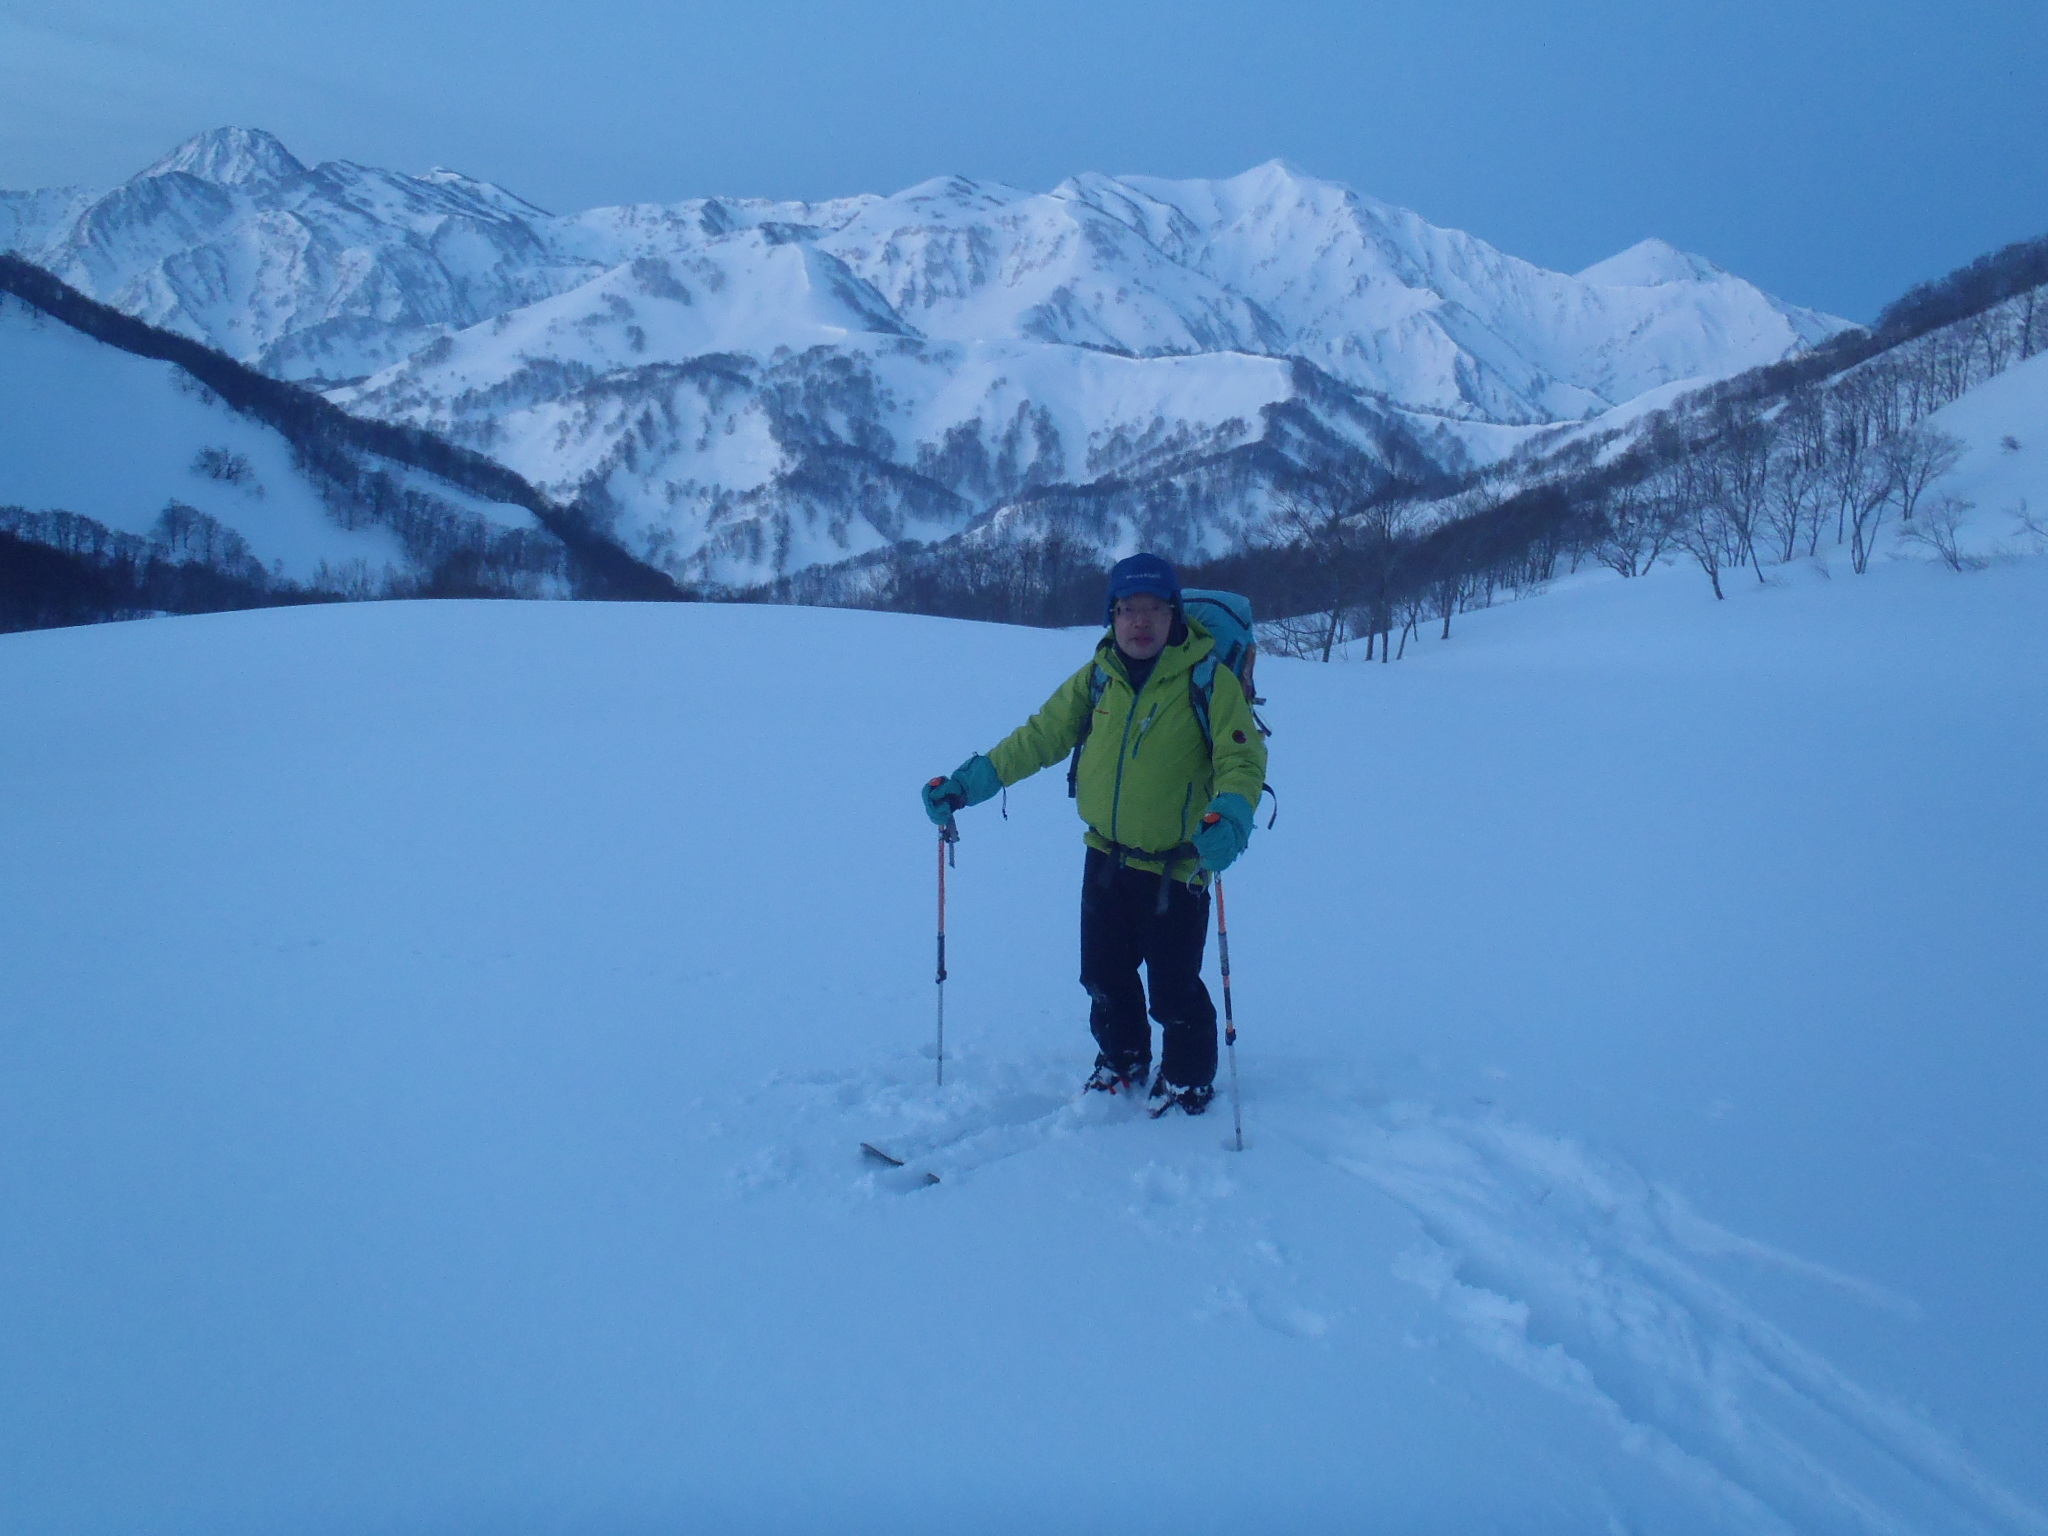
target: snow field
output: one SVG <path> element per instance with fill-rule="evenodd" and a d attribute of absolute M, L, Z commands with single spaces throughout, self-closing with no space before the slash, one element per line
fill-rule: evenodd
<path fill-rule="evenodd" d="M 888 1530 L 2037 1532 L 2048 1529 L 2042 1322 L 2044 896 L 2042 560 L 1963 574 L 1904 564 L 1829 580 L 1798 570 L 1714 605 L 1694 572 L 1585 584 L 1480 615 L 1395 668 L 1262 662 L 1283 816 L 1227 878 L 1249 1152 L 1227 1152 L 1228 1113 L 1152 1123 L 1123 1103 L 1073 1102 L 1091 1055 L 1074 956 L 1079 832 L 1054 770 L 965 815 L 950 912 L 947 1087 L 931 1087 L 934 840 L 911 791 L 1017 723 L 1087 654 L 1088 636 L 832 611 L 540 604 L 355 605 L 17 635 L 0 639 L 0 899 L 11 937 L 0 993 L 0 1526 L 33 1531 Z M 901 1171 L 859 1157 L 862 1139 L 909 1157 Z"/>

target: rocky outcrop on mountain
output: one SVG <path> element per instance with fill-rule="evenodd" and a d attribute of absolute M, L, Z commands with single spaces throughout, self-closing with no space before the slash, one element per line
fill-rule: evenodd
<path fill-rule="evenodd" d="M 1300 477 L 1339 471 L 1355 483 L 1424 478 L 1494 461 L 1556 424 L 1583 421 L 1685 381 L 1707 381 L 1792 354 L 1843 328 L 1843 322 L 1782 303 L 1702 259 L 1651 241 L 1574 276 L 1549 271 L 1277 161 L 1221 182 L 1084 175 L 1040 194 L 949 176 L 896 193 L 805 204 L 719 198 L 551 215 L 496 187 L 445 170 L 414 177 L 338 161 L 307 168 L 269 134 L 226 128 L 197 137 L 112 192 L 0 193 L 0 241 L 102 301 L 280 377 L 313 384 L 351 412 L 428 428 L 499 459 L 556 499 L 609 518 L 616 541 L 685 580 L 740 585 L 897 544 L 1059 520 L 1113 548 L 1141 539 L 1180 556 L 1214 555 L 1258 537 L 1275 494 Z"/>

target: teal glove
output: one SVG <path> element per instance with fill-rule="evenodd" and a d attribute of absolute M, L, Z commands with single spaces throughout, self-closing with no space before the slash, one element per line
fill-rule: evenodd
<path fill-rule="evenodd" d="M 1203 870 L 1220 874 L 1245 850 L 1251 833 L 1254 813 L 1252 805 L 1237 793 L 1224 793 L 1213 798 L 1199 828 L 1192 838 Z"/>
<path fill-rule="evenodd" d="M 929 818 L 934 824 L 943 827 L 952 817 L 955 811 L 967 804 L 965 788 L 955 777 L 941 777 L 930 780 L 921 790 L 924 807 Z"/>
<path fill-rule="evenodd" d="M 958 809 L 982 803 L 998 794 L 1004 786 L 986 755 L 976 754 L 947 777 L 932 780 L 922 788 L 922 798 L 927 815 L 935 825 L 943 826 Z"/>

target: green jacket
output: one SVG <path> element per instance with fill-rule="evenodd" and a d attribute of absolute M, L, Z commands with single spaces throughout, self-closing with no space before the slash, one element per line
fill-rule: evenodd
<path fill-rule="evenodd" d="M 1255 808 L 1263 790 L 1268 752 L 1239 681 L 1227 667 L 1216 666 L 1210 704 L 1213 751 L 1205 741 L 1191 696 L 1191 671 L 1213 648 L 1213 638 L 1197 623 L 1189 621 L 1187 639 L 1162 651 L 1141 693 L 1135 694 L 1112 634 L 1103 636 L 1089 662 L 1067 679 L 1035 715 L 986 754 L 1006 787 L 1067 758 L 1076 743 L 1089 705 L 1094 668 L 1100 663 L 1109 677 L 1077 769 L 1078 808 L 1091 846 L 1114 852 L 1114 845 L 1164 854 L 1188 843 L 1214 795 L 1232 791 Z M 1174 859 L 1168 872 L 1177 879 L 1191 879 L 1199 868 L 1194 858 Z M 1130 866 L 1159 872 L 1167 861 L 1131 856 Z"/>

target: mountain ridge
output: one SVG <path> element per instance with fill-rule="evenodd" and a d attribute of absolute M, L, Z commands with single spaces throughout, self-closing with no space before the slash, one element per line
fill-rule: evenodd
<path fill-rule="evenodd" d="M 426 428 L 511 463 L 553 499 L 609 508 L 617 541 L 686 581 L 744 583 L 913 537 L 941 538 L 993 521 L 1019 496 L 1056 482 L 1077 489 L 1153 466 L 1117 528 L 1147 527 L 1171 554 L 1221 553 L 1255 535 L 1291 479 L 1343 472 L 1372 481 L 1406 437 L 1444 474 L 1492 462 L 1556 424 L 1583 421 L 1681 381 L 1708 381 L 1795 354 L 1847 324 L 1775 299 L 1703 259 L 1648 241 L 1574 276 L 1554 272 L 1278 160 L 1215 182 L 1082 173 L 1043 193 L 947 175 L 892 193 L 803 202 L 717 197 L 549 214 L 495 184 L 441 169 L 416 177 L 332 159 L 308 168 L 262 129 L 220 129 L 196 136 L 111 192 L 0 193 L 0 242 L 104 302 L 275 375 L 312 385 L 352 412 Z M 1324 413 L 1326 449 L 1220 492 L 1171 481 L 1157 444 L 1208 450 L 1260 431 L 1279 406 Z M 880 478 L 927 477 L 945 514 L 907 534 L 896 503 L 873 484 L 821 502 L 806 466 L 866 454 Z M 726 354 L 752 360 L 737 372 L 648 370 Z M 1287 359 L 1309 363 L 1328 384 L 1302 396 Z"/>

